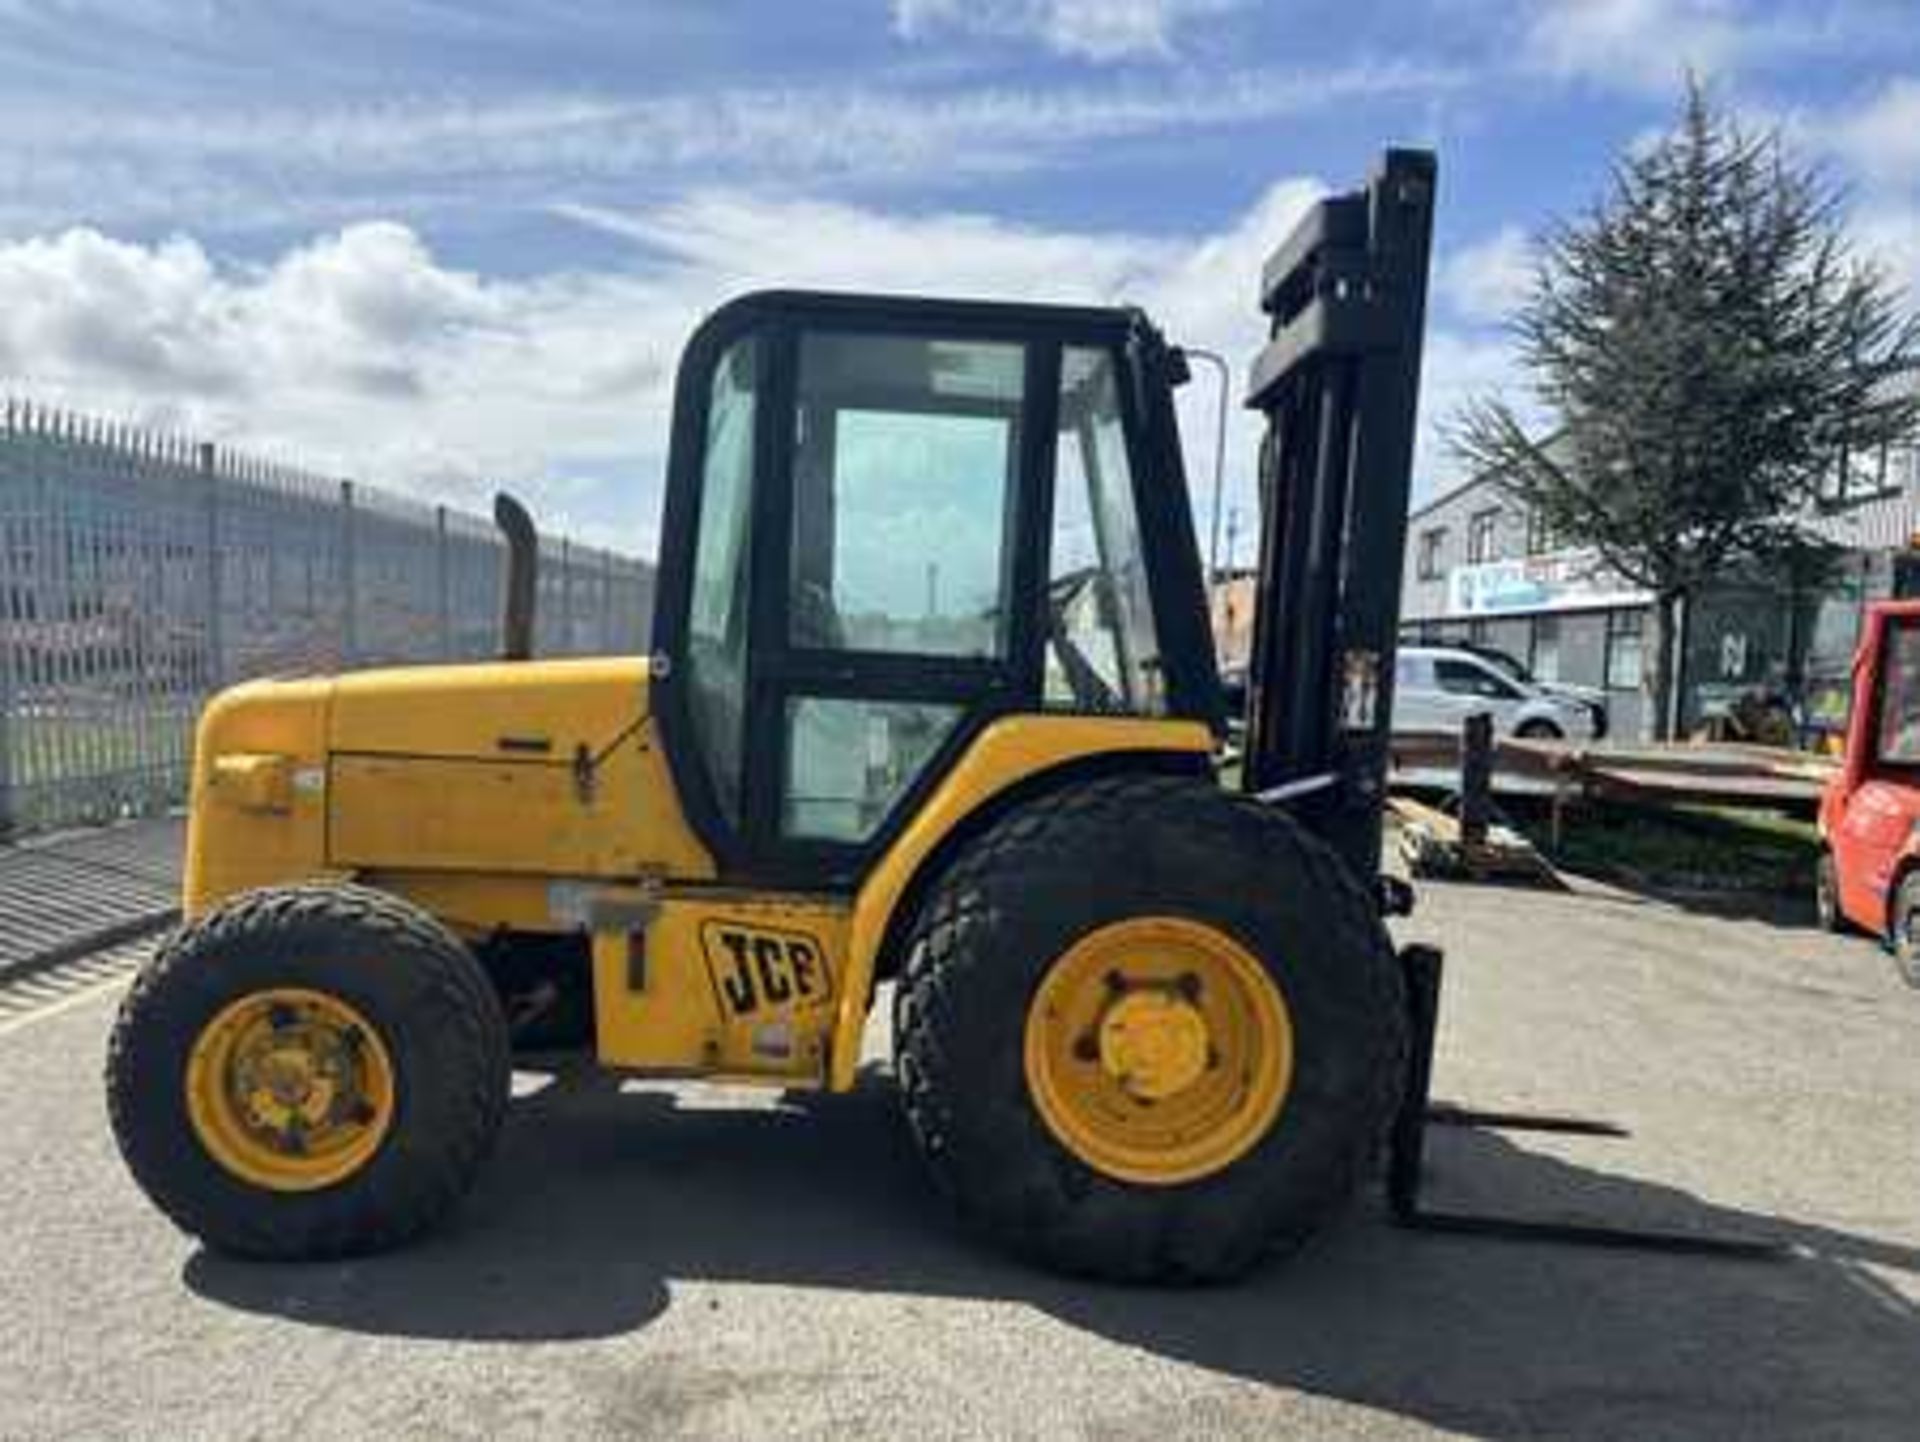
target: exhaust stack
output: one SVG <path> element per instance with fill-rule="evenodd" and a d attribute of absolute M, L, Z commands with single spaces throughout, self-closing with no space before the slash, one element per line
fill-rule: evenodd
<path fill-rule="evenodd" d="M 506 542 L 504 598 L 501 631 L 500 659 L 507 661 L 529 660 L 533 653 L 539 540 L 529 513 L 519 501 L 504 491 L 495 494 L 494 519 Z"/>

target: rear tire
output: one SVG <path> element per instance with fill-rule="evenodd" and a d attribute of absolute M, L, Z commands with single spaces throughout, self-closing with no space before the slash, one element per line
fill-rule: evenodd
<path fill-rule="evenodd" d="M 1904 980 L 1911 986 L 1920 988 L 1920 871 L 1911 871 L 1902 881 L 1896 893 L 1891 918 L 1889 941 L 1895 964 Z"/>
<path fill-rule="evenodd" d="M 896 1001 L 896 1063 L 908 1122 L 935 1182 L 967 1222 L 1018 1253 L 1065 1271 L 1131 1281 L 1188 1282 L 1232 1277 L 1269 1252 L 1295 1247 L 1339 1210 L 1378 1155 L 1402 1094 L 1408 1042 L 1401 974 L 1372 900 L 1333 853 L 1283 815 L 1188 777 L 1128 776 L 1080 784 L 1012 811 L 962 850 L 918 912 Z M 1292 1064 L 1278 1113 L 1236 1155 L 1206 1174 L 1152 1185 L 1091 1164 L 1043 1115 L 1027 1055 L 1030 1014 L 1057 963 L 1115 924 L 1154 925 L 1160 919 L 1219 936 L 1251 957 L 1284 1001 Z"/>
<path fill-rule="evenodd" d="M 113 1134 L 138 1185 L 177 1225 L 219 1250 L 263 1259 L 319 1258 L 394 1247 L 436 1222 L 464 1194 L 497 1135 L 511 1088 L 507 1035 L 494 990 L 467 948 L 433 917 L 393 895 L 350 885 L 299 885 L 249 892 L 177 931 L 144 968 L 122 1005 L 110 1044 L 105 1075 Z M 373 1146 L 345 1175 L 321 1183 L 298 1174 L 313 1153 L 301 1129 L 277 1153 L 268 1132 L 250 1131 L 243 1083 L 224 1076 L 204 1082 L 209 1042 L 259 998 L 310 997 L 367 1026 L 378 1058 L 386 1077 Z M 272 1042 L 260 1074 L 279 1065 L 287 1004 L 268 1005 Z M 347 1131 L 376 1111 L 363 1100 L 364 1114 L 321 1124 Z M 271 1095 L 249 1072 L 250 1098 Z"/>

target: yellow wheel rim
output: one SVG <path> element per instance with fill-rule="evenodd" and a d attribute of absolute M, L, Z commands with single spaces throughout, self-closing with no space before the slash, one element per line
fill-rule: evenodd
<path fill-rule="evenodd" d="M 1178 917 L 1145 917 L 1109 924 L 1084 936 L 1052 964 L 1032 999 L 1024 1034 L 1024 1070 L 1030 1094 L 1047 1128 L 1073 1154 L 1098 1171 L 1122 1180 L 1153 1185 L 1186 1183 L 1228 1167 L 1265 1136 L 1282 1109 L 1292 1080 L 1294 1049 L 1290 1012 L 1277 985 L 1259 961 L 1235 940 L 1213 927 Z"/>
<path fill-rule="evenodd" d="M 274 988 L 248 994 L 225 1007 L 202 1029 L 190 1052 L 186 1081 L 188 1111 L 195 1133 L 208 1154 L 229 1173 L 258 1186 L 281 1192 L 311 1191 L 340 1182 L 360 1170 L 379 1149 L 391 1125 L 395 1108 L 395 1072 L 382 1038 L 358 1010 L 334 995 L 310 989 Z"/>

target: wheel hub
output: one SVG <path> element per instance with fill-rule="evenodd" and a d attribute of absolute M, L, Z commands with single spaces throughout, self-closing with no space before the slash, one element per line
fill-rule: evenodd
<path fill-rule="evenodd" d="M 1099 1048 L 1101 1065 L 1127 1093 L 1146 1101 L 1159 1101 L 1183 1092 L 1206 1071 L 1209 1048 L 1209 1029 L 1203 1014 L 1184 998 L 1158 990 L 1131 991 L 1108 1010 L 1100 1025 Z"/>
<path fill-rule="evenodd" d="M 188 1103 L 195 1130 L 209 1155 L 230 1173 L 274 1191 L 312 1190 L 345 1179 L 372 1158 L 392 1121 L 395 1077 L 385 1049 L 357 1011 L 341 999 L 315 991 L 276 989 L 245 996 L 222 1010 L 197 1037 L 188 1067 Z"/>
<path fill-rule="evenodd" d="M 1056 1140 L 1089 1167 L 1124 1181 L 1173 1186 L 1226 1168 L 1265 1136 L 1283 1107 L 1293 1074 L 1293 1033 L 1290 1013 L 1273 977 L 1259 959 L 1221 929 L 1179 916 L 1145 916 L 1107 924 L 1081 937 L 1049 966 L 1030 1001 L 1024 1043 L 1026 1085 L 1036 1111 Z"/>
<path fill-rule="evenodd" d="M 259 1057 L 243 1056 L 235 1060 L 236 1088 L 253 1118 L 265 1128 L 284 1134 L 296 1124 L 322 1125 L 333 1112 L 336 1099 L 355 1097 L 358 1083 L 323 1033 L 294 1046 L 276 1046 Z"/>

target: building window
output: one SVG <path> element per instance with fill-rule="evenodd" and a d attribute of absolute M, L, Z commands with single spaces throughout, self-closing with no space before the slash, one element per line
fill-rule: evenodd
<path fill-rule="evenodd" d="M 1559 538 L 1552 527 L 1537 509 L 1529 509 L 1527 513 L 1527 553 L 1532 556 L 1549 554 L 1561 548 Z"/>
<path fill-rule="evenodd" d="M 1533 617 L 1530 641 L 1529 669 L 1536 680 L 1550 682 L 1560 680 L 1560 621 L 1557 616 L 1544 615 Z"/>
<path fill-rule="evenodd" d="M 1895 493 L 1901 488 L 1902 455 L 1884 445 L 1871 450 L 1857 453 L 1843 451 L 1837 464 L 1825 473 L 1820 484 L 1820 498 L 1831 506 L 1845 506 Z"/>
<path fill-rule="evenodd" d="M 1469 565 L 1495 560 L 1497 527 L 1500 513 L 1498 508 L 1478 512 L 1471 516 L 1469 523 L 1467 558 Z"/>
<path fill-rule="evenodd" d="M 1446 533 L 1444 527 L 1424 530 L 1419 535 L 1417 545 L 1417 578 L 1421 580 L 1438 580 L 1442 575 L 1441 558 Z"/>
<path fill-rule="evenodd" d="M 1920 485 L 1920 449 L 1908 445 L 1889 449 L 1886 472 L 1886 483 L 1890 491 L 1905 491 Z"/>
<path fill-rule="evenodd" d="M 1642 685 L 1644 631 L 1647 612 L 1644 608 L 1612 610 L 1607 614 L 1604 683 L 1608 689 L 1637 690 Z"/>
<path fill-rule="evenodd" d="M 1490 640 L 1490 624 L 1485 618 L 1474 618 L 1468 623 L 1467 638 L 1469 644 L 1481 646 L 1487 645 Z"/>

